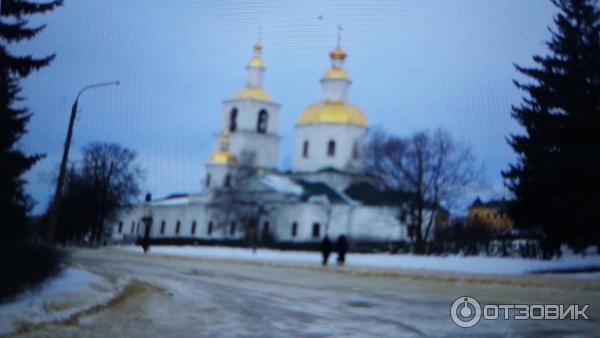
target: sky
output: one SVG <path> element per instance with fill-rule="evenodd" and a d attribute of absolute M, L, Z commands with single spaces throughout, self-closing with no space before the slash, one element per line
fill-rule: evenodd
<path fill-rule="evenodd" d="M 29 76 L 23 83 L 23 95 L 34 114 L 19 147 L 28 153 L 47 154 L 27 175 L 27 190 L 37 203 L 33 213 L 40 213 L 45 209 L 53 192 L 52 174 L 57 172 L 72 103 L 79 89 L 91 83 L 118 80 L 122 85 L 88 91 L 80 98 L 70 157 L 76 158 L 84 145 L 94 141 L 118 143 L 135 151 L 147 175 L 141 187 L 156 198 L 176 192 L 196 192 L 201 190 L 205 162 L 215 148 L 215 134 L 219 132 L 221 103 L 245 85 L 245 69 L 260 29 L 266 70 L 264 86 L 274 100 L 282 105 L 278 128 L 283 140 L 280 152 L 281 170 L 291 166 L 292 145 L 295 122 L 302 110 L 320 98 L 320 78 L 330 64 L 328 54 L 336 45 L 338 24 L 343 26 L 342 46 L 348 54 L 345 64 L 353 82 L 349 95 L 350 102 L 364 110 L 370 128 L 379 126 L 403 137 L 422 130 L 446 129 L 458 140 L 470 144 L 476 156 L 484 165 L 484 185 L 471 194 L 489 198 L 507 196 L 500 173 L 516 158 L 505 139 L 512 133 L 520 133 L 520 126 L 510 117 L 511 105 L 518 105 L 523 95 L 511 82 L 520 78 L 513 65 L 533 66 L 532 55 L 547 53 L 548 28 L 556 11 L 549 0 L 490 0 L 298 1 L 200 1 L 118 0 L 86 1 L 66 0 L 64 6 L 48 14 L 32 17 L 32 24 L 47 23 L 46 29 L 34 39 L 10 47 L 13 52 L 38 56 L 56 53 L 57 57 L 51 66 Z"/>

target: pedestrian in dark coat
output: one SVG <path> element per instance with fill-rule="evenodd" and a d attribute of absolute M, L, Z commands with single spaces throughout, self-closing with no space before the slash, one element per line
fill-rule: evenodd
<path fill-rule="evenodd" d="M 145 255 L 149 251 L 150 247 L 150 231 L 152 223 L 152 217 L 145 217 L 141 220 L 144 222 L 144 235 L 141 241 L 141 245 Z"/>
<path fill-rule="evenodd" d="M 322 263 L 323 267 L 327 265 L 329 256 L 332 250 L 332 244 L 328 236 L 326 234 L 321 243 Z"/>
<path fill-rule="evenodd" d="M 344 265 L 345 261 L 345 255 L 347 251 L 347 240 L 345 236 L 344 235 L 340 235 L 337 240 L 336 245 L 336 250 L 338 254 L 338 256 L 337 261 L 338 265 Z"/>

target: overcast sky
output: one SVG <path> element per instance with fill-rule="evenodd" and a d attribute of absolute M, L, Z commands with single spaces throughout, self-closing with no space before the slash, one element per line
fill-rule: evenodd
<path fill-rule="evenodd" d="M 36 17 L 34 23 L 47 23 L 48 27 L 36 39 L 14 46 L 13 51 L 41 56 L 55 52 L 58 56 L 51 66 L 30 76 L 23 84 L 27 104 L 35 114 L 20 145 L 27 152 L 48 154 L 28 175 L 28 191 L 38 203 L 35 212 L 45 209 L 53 189 L 48 177 L 58 166 L 72 102 L 80 87 L 99 81 L 121 80 L 122 85 L 86 92 L 80 100 L 80 113 L 76 123 L 71 156 L 76 156 L 84 145 L 92 141 L 116 142 L 136 151 L 147 176 L 142 188 L 157 197 L 176 192 L 195 192 L 201 189 L 205 162 L 214 148 L 214 134 L 219 131 L 221 102 L 229 98 L 244 85 L 246 65 L 261 25 L 264 61 L 266 65 L 265 87 L 275 101 L 282 105 L 278 127 L 283 140 L 280 156 L 282 170 L 290 166 L 294 123 L 301 111 L 320 97 L 319 79 L 329 66 L 328 52 L 335 46 L 337 24 L 344 26 L 342 46 L 349 53 L 345 66 L 353 79 L 349 100 L 365 112 L 370 126 L 383 126 L 390 131 L 405 136 L 424 129 L 445 128 L 457 138 L 471 144 L 476 154 L 485 164 L 485 175 L 488 185 L 481 193 L 487 198 L 505 195 L 500 172 L 515 158 L 505 138 L 520 129 L 510 116 L 510 105 L 518 104 L 522 95 L 511 82 L 517 75 L 512 64 L 531 65 L 532 54 L 544 54 L 555 9 L 548 0 L 423 0 L 365 1 L 237 2 L 180 0 L 176 1 L 122 0 L 83 1 L 66 0 L 64 6 L 47 15 Z"/>

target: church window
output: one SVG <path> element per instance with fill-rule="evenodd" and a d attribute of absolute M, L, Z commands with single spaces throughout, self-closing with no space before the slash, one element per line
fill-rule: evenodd
<path fill-rule="evenodd" d="M 353 148 L 352 155 L 353 159 L 359 159 L 360 155 L 358 142 L 353 144 Z"/>
<path fill-rule="evenodd" d="M 237 118 L 238 112 L 237 108 L 233 108 L 230 113 L 229 126 L 229 130 L 230 132 L 234 132 L 237 128 Z"/>
<path fill-rule="evenodd" d="M 402 213 L 401 211 L 399 219 L 401 223 L 405 223 L 407 219 L 407 214 L 406 210 L 402 210 Z"/>
<path fill-rule="evenodd" d="M 180 231 L 180 226 L 181 224 L 179 220 L 178 222 L 177 220 L 176 225 L 175 233 L 178 235 Z"/>
<path fill-rule="evenodd" d="M 296 237 L 297 235 L 297 230 L 298 226 L 297 222 L 293 222 L 292 225 L 291 231 L 291 235 L 292 237 Z"/>
<path fill-rule="evenodd" d="M 335 156 L 335 147 L 336 145 L 334 140 L 330 140 L 328 143 L 327 150 L 327 154 L 330 158 L 331 157 Z"/>
<path fill-rule="evenodd" d="M 210 187 L 211 180 L 211 176 L 209 172 L 206 177 L 206 183 L 205 183 L 207 188 Z"/>
<path fill-rule="evenodd" d="M 262 133 L 266 133 L 267 129 L 268 115 L 267 111 L 263 109 L 259 112 L 257 124 L 257 132 Z"/>
<path fill-rule="evenodd" d="M 320 235 L 320 224 L 318 223 L 313 223 L 312 230 L 312 237 L 314 238 L 318 238 Z"/>
<path fill-rule="evenodd" d="M 211 220 L 208 224 L 207 229 L 207 235 L 211 235 L 212 233 L 213 227 L 213 223 Z"/>
<path fill-rule="evenodd" d="M 264 222 L 263 227 L 263 235 L 262 233 L 263 238 L 266 238 L 268 236 L 269 230 L 269 224 L 270 226 L 269 222 Z"/>
<path fill-rule="evenodd" d="M 118 227 L 118 233 L 122 233 L 123 227 L 123 223 L 124 222 L 120 221 Z"/>
<path fill-rule="evenodd" d="M 160 233 L 160 234 L 164 234 L 165 230 L 165 226 L 166 224 L 164 220 L 161 222 Z"/>
<path fill-rule="evenodd" d="M 309 143 L 308 141 L 304 141 L 303 146 L 302 153 L 304 158 L 308 158 L 309 154 Z"/>
<path fill-rule="evenodd" d="M 230 235 L 234 235 L 235 233 L 236 228 L 236 224 L 235 222 L 231 222 L 230 229 Z"/>
<path fill-rule="evenodd" d="M 130 232 L 132 234 L 134 233 L 135 227 L 135 221 L 132 221 Z"/>
<path fill-rule="evenodd" d="M 230 187 L 231 183 L 231 175 L 229 174 L 227 174 L 225 178 L 224 186 L 226 187 Z"/>
<path fill-rule="evenodd" d="M 192 224 L 191 230 L 191 234 L 194 235 L 196 231 L 196 227 L 197 225 L 196 221 L 193 221 Z"/>

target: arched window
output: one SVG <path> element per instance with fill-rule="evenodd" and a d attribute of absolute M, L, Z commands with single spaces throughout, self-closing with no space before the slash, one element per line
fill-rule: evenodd
<path fill-rule="evenodd" d="M 327 148 L 327 154 L 329 157 L 333 157 L 335 154 L 335 147 L 336 145 L 334 140 L 330 140 L 328 143 Z"/>
<path fill-rule="evenodd" d="M 165 230 L 166 221 L 165 223 L 164 219 L 161 223 L 160 232 L 160 234 L 164 234 Z"/>
<path fill-rule="evenodd" d="M 297 229 L 298 225 L 297 222 L 293 222 L 295 223 L 292 223 L 291 234 L 292 237 L 296 237 L 297 235 Z"/>
<path fill-rule="evenodd" d="M 191 234 L 194 235 L 196 231 L 196 227 L 197 225 L 196 221 L 193 221 L 192 224 L 191 230 Z"/>
<path fill-rule="evenodd" d="M 118 227 L 118 233 L 122 233 L 123 227 L 123 223 L 124 222 L 120 221 Z"/>
<path fill-rule="evenodd" d="M 269 227 L 270 225 L 268 221 L 265 221 L 263 225 L 263 229 L 262 238 L 265 239 L 268 237 L 269 233 Z"/>
<path fill-rule="evenodd" d="M 181 225 L 180 221 L 177 221 L 176 224 L 175 234 L 178 235 L 180 232 L 180 225 Z"/>
<path fill-rule="evenodd" d="M 135 229 L 135 221 L 132 221 L 130 232 L 132 234 L 134 233 Z"/>
<path fill-rule="evenodd" d="M 233 108 L 230 113 L 229 126 L 229 130 L 230 132 L 234 132 L 237 128 L 237 118 L 238 112 L 237 108 Z"/>
<path fill-rule="evenodd" d="M 226 187 L 230 187 L 231 183 L 231 175 L 229 174 L 227 174 L 225 178 L 224 185 Z"/>
<path fill-rule="evenodd" d="M 206 183 L 205 183 L 207 188 L 210 187 L 211 180 L 211 176 L 209 172 L 206 177 Z"/>
<path fill-rule="evenodd" d="M 257 132 L 262 133 L 266 133 L 267 129 L 268 115 L 267 111 L 263 109 L 259 112 L 257 124 Z"/>
<path fill-rule="evenodd" d="M 355 142 L 353 145 L 352 155 L 353 159 L 359 159 L 360 157 L 360 155 L 359 144 Z"/>
<path fill-rule="evenodd" d="M 207 229 L 207 235 L 211 235 L 212 233 L 213 227 L 213 223 L 211 220 L 208 224 Z"/>
<path fill-rule="evenodd" d="M 312 237 L 314 238 L 318 238 L 320 235 L 320 224 L 318 223 L 313 223 L 312 232 Z"/>
<path fill-rule="evenodd" d="M 302 153 L 304 158 L 308 158 L 309 154 L 309 143 L 308 141 L 304 141 L 303 146 Z"/>
<path fill-rule="evenodd" d="M 236 224 L 235 222 L 231 222 L 230 229 L 230 235 L 234 235 L 235 233 L 236 228 Z"/>

